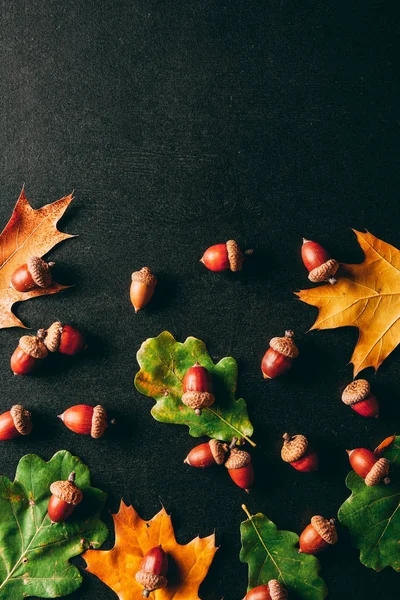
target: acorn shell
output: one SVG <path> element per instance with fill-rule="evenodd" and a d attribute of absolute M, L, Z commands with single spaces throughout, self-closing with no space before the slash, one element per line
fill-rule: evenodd
<path fill-rule="evenodd" d="M 309 280 L 313 282 L 313 283 L 317 283 L 325 281 L 329 279 L 335 275 L 339 267 L 339 263 L 334 259 L 330 259 L 318 267 L 317 267 L 310 271 L 308 276 Z"/>
<path fill-rule="evenodd" d="M 57 352 L 60 344 L 60 341 L 63 329 L 63 324 L 59 321 L 52 324 L 45 332 L 44 343 L 47 348 L 50 352 Z"/>
<path fill-rule="evenodd" d="M 283 337 L 275 337 L 271 339 L 269 344 L 272 349 L 281 354 L 290 358 L 295 358 L 298 356 L 299 352 L 297 347 L 293 340 L 294 335 L 292 331 L 288 330 Z"/>
<path fill-rule="evenodd" d="M 311 520 L 311 524 L 315 530 L 327 544 L 335 544 L 337 541 L 337 533 L 334 519 L 329 520 L 321 516 L 314 516 Z"/>
<path fill-rule="evenodd" d="M 61 480 L 51 483 L 50 490 L 51 494 L 64 501 L 68 503 L 68 504 L 77 505 L 82 501 L 83 497 L 83 493 L 73 482 Z"/>
<path fill-rule="evenodd" d="M 268 582 L 268 586 L 271 598 L 271 600 L 287 600 L 288 594 L 285 588 L 283 588 L 279 581 L 274 579 Z"/>
<path fill-rule="evenodd" d="M 217 440 L 213 439 L 209 440 L 209 445 L 211 452 L 216 464 L 220 465 L 224 463 L 226 458 L 227 446 L 227 445 L 222 443 Z"/>
<path fill-rule="evenodd" d="M 243 254 L 240 249 L 236 241 L 230 240 L 226 242 L 228 258 L 230 266 L 230 270 L 233 272 L 237 272 L 242 270 L 243 263 L 244 259 Z"/>
<path fill-rule="evenodd" d="M 182 397 L 182 402 L 187 406 L 195 410 L 201 409 L 205 407 L 211 406 L 215 402 L 215 398 L 213 394 L 209 392 L 204 392 L 190 391 L 184 393 Z"/>
<path fill-rule="evenodd" d="M 22 435 L 29 435 L 32 430 L 31 413 L 27 410 L 21 405 L 14 405 L 10 411 L 11 416 L 13 420 L 15 429 Z"/>
<path fill-rule="evenodd" d="M 364 379 L 358 379 L 348 384 L 342 394 L 342 400 L 344 404 L 350 406 L 364 400 L 369 396 L 370 392 L 370 385 L 368 381 Z"/>
<path fill-rule="evenodd" d="M 381 482 L 383 478 L 385 478 L 389 471 L 390 465 L 390 461 L 384 458 L 380 458 L 374 465 L 369 472 L 365 478 L 365 484 L 368 486 L 373 486 L 377 485 Z"/>
<path fill-rule="evenodd" d="M 42 359 L 47 357 L 48 351 L 42 340 L 35 336 L 22 336 L 19 341 L 19 347 L 27 354 L 37 359 Z"/>
<path fill-rule="evenodd" d="M 248 452 L 234 448 L 231 451 L 229 456 L 225 463 L 225 467 L 230 470 L 233 470 L 245 467 L 246 466 L 251 463 L 251 456 Z"/>
<path fill-rule="evenodd" d="M 143 283 L 148 286 L 154 288 L 157 284 L 157 280 L 148 267 L 144 267 L 140 270 L 132 273 L 131 280 L 138 282 Z"/>
<path fill-rule="evenodd" d="M 31 275 L 33 280 L 38 287 L 45 288 L 49 286 L 52 282 L 51 268 L 50 268 L 49 264 L 39 257 L 33 256 L 28 259 L 27 264 L 28 270 Z"/>
<path fill-rule="evenodd" d="M 105 409 L 100 405 L 94 406 L 93 412 L 91 430 L 91 437 L 97 439 L 101 437 L 108 426 L 107 415 Z"/>
<path fill-rule="evenodd" d="M 301 459 L 306 453 L 308 448 L 308 441 L 305 436 L 300 434 L 292 436 L 286 433 L 283 436 L 284 442 L 283 446 L 281 450 L 281 456 L 282 460 L 289 463 L 294 462 Z"/>
<path fill-rule="evenodd" d="M 135 577 L 137 582 L 146 590 L 150 592 L 154 591 L 158 589 L 166 587 L 168 583 L 167 578 L 161 575 L 154 574 L 141 570 L 136 573 Z"/>

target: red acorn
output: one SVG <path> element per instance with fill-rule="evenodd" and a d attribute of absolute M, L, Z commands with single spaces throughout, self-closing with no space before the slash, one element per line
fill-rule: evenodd
<path fill-rule="evenodd" d="M 200 260 L 208 269 L 214 272 L 221 272 L 229 270 L 234 272 L 241 271 L 245 257 L 241 251 L 237 243 L 233 240 L 230 240 L 223 244 L 219 244 L 209 247 L 205 252 L 203 256 Z M 249 255 L 253 253 L 253 250 L 247 250 L 244 255 Z"/>
<path fill-rule="evenodd" d="M 283 434 L 284 443 L 281 452 L 281 456 L 284 461 L 289 463 L 297 470 L 303 472 L 312 472 L 317 470 L 319 465 L 318 457 L 314 450 L 310 448 L 307 438 L 302 435 L 297 435 L 291 436 L 287 433 Z"/>
<path fill-rule="evenodd" d="M 48 513 L 52 523 L 65 522 L 75 509 L 78 504 L 82 501 L 83 497 L 82 491 L 75 485 L 75 472 L 72 472 L 69 476 L 67 481 L 57 481 L 52 483 L 50 487 L 51 497 L 48 504 Z"/>
<path fill-rule="evenodd" d="M 43 329 L 38 331 L 38 336 L 42 338 L 48 350 L 53 353 L 56 352 L 67 355 L 74 355 L 87 348 L 87 345 L 83 335 L 79 330 L 69 325 L 64 325 L 58 321 L 52 324 L 47 330 Z"/>
<path fill-rule="evenodd" d="M 43 359 L 47 357 L 48 352 L 43 342 L 39 337 L 31 336 L 24 336 L 20 338 L 18 346 L 11 357 L 10 364 L 11 368 L 15 375 L 26 375 L 30 373 L 40 365 Z"/>
<path fill-rule="evenodd" d="M 278 580 L 271 580 L 265 585 L 261 585 L 254 588 L 249 592 L 248 592 L 243 600 L 286 600 L 288 596 L 286 589 L 282 587 Z"/>
<path fill-rule="evenodd" d="M 329 520 L 321 516 L 313 516 L 311 522 L 305 529 L 300 536 L 299 545 L 300 546 L 299 553 L 303 553 L 315 555 L 316 554 L 337 542 L 337 535 L 334 518 Z"/>
<path fill-rule="evenodd" d="M 314 283 L 325 281 L 328 281 L 332 284 L 336 283 L 336 279 L 333 277 L 338 269 L 339 265 L 337 261 L 331 258 L 325 249 L 319 244 L 315 242 L 307 240 L 303 238 L 303 243 L 301 253 L 303 262 L 309 272 L 308 278 Z"/>
<path fill-rule="evenodd" d="M 66 427 L 78 434 L 88 435 L 96 439 L 101 437 L 108 426 L 107 415 L 105 410 L 100 404 L 94 407 L 86 404 L 79 404 L 71 407 L 58 416 L 63 422 Z"/>
<path fill-rule="evenodd" d="M 379 418 L 379 403 L 373 393 L 371 393 L 370 384 L 364 379 L 359 379 L 350 383 L 343 392 L 342 397 L 342 401 L 360 415 L 366 417 L 375 418 Z"/>
<path fill-rule="evenodd" d="M 287 330 L 284 337 L 276 337 L 271 339 L 269 348 L 264 355 L 261 364 L 261 368 L 264 379 L 272 379 L 285 373 L 292 367 L 293 361 L 299 354 L 298 349 L 293 340 L 294 334 L 292 330 Z"/>
<path fill-rule="evenodd" d="M 134 272 L 131 277 L 130 296 L 131 302 L 134 307 L 136 313 L 147 305 L 152 297 L 157 284 L 157 280 L 148 267 L 143 267 L 140 271 Z"/>
<path fill-rule="evenodd" d="M 166 587 L 168 583 L 166 576 L 168 571 L 168 557 L 160 545 L 153 548 L 145 554 L 142 560 L 140 569 L 135 576 L 137 582 L 144 588 L 142 594 L 143 597 L 148 598 L 151 592 L 153 592 L 158 589 Z"/>
<path fill-rule="evenodd" d="M 254 482 L 254 472 L 251 460 L 251 456 L 248 452 L 234 448 L 233 448 L 228 459 L 226 460 L 225 465 L 231 478 L 236 484 L 239 487 L 243 489 L 248 493 L 250 488 Z"/>
<path fill-rule="evenodd" d="M 224 463 L 228 449 L 227 444 L 223 444 L 217 440 L 211 439 L 210 441 L 199 445 L 193 448 L 183 462 L 193 467 L 200 468 L 204 468 L 212 466 L 216 464 L 220 465 Z"/>
<path fill-rule="evenodd" d="M 214 395 L 212 393 L 212 382 L 211 377 L 207 369 L 197 362 L 190 368 L 189 368 L 184 377 L 183 386 L 184 393 L 182 397 L 182 402 L 187 406 L 194 409 L 195 415 L 201 415 L 202 410 L 201 409 L 212 405 L 215 401 Z"/>
<path fill-rule="evenodd" d="M 367 486 L 373 486 L 377 485 L 383 481 L 384 484 L 389 484 L 390 480 L 387 476 L 389 471 L 390 463 L 386 458 L 379 458 L 371 451 L 365 448 L 357 448 L 348 452 L 350 463 L 353 469 L 358 475 L 364 479 Z"/>
<path fill-rule="evenodd" d="M 14 405 L 10 410 L 0 415 L 0 441 L 9 440 L 21 436 L 29 435 L 32 430 L 31 414 L 22 405 Z"/>
<path fill-rule="evenodd" d="M 50 286 L 52 282 L 51 268 L 56 263 L 52 262 L 47 263 L 37 256 L 33 256 L 28 259 L 27 263 L 16 269 L 11 278 L 11 287 L 20 292 L 27 292 L 37 288 L 46 288 Z"/>

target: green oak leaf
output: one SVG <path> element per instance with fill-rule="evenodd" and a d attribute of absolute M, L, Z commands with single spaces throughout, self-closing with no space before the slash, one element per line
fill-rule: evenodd
<path fill-rule="evenodd" d="M 0 600 L 17 600 L 31 596 L 50 598 L 64 596 L 76 590 L 82 582 L 82 576 L 77 568 L 69 563 L 69 559 L 80 554 L 90 547 L 97 548 L 104 542 L 108 534 L 107 528 L 99 517 L 107 495 L 100 490 L 90 486 L 90 473 L 88 467 L 82 463 L 80 459 L 64 450 L 57 452 L 48 463 L 35 455 L 26 455 L 19 462 L 14 483 L 4 476 L 0 478 Z M 51 495 L 49 489 L 51 483 L 58 480 L 66 480 L 72 471 L 76 471 L 76 483 L 83 490 L 84 499 L 66 523 L 52 524 L 46 510 Z"/>
<path fill-rule="evenodd" d="M 154 398 L 156 402 L 151 411 L 152 416 L 159 422 L 188 425 L 190 434 L 194 437 L 207 436 L 229 442 L 234 436 L 243 438 L 255 445 L 249 438 L 254 431 L 249 419 L 245 399 L 235 400 L 238 371 L 237 362 L 231 357 L 224 358 L 216 364 L 211 359 L 203 342 L 193 337 L 188 337 L 184 343 L 177 342 L 169 332 L 165 331 L 155 338 L 150 338 L 143 343 L 137 354 L 137 359 L 141 368 L 135 378 L 135 387 L 143 394 Z M 182 384 L 185 373 L 197 361 L 208 369 L 212 376 L 216 403 L 210 407 L 203 409 L 201 416 L 197 416 L 193 411 L 181 402 L 183 391 Z"/>
<path fill-rule="evenodd" d="M 299 554 L 298 547 L 299 536 L 292 532 L 278 530 L 275 524 L 261 513 L 251 516 L 246 507 L 242 506 L 249 518 L 241 524 L 241 532 L 242 548 L 240 554 L 240 561 L 249 564 L 249 580 L 248 591 L 258 586 L 267 584 L 270 579 L 278 579 L 289 593 L 289 598 L 293 594 L 301 600 L 323 600 L 327 595 L 327 588 L 323 579 L 318 575 L 320 567 L 318 559 L 311 555 Z"/>
<path fill-rule="evenodd" d="M 382 456 L 390 460 L 392 464 L 390 473 L 391 485 L 382 484 L 371 487 L 366 486 L 364 480 L 353 471 L 349 473 L 346 479 L 346 486 L 351 490 L 352 494 L 341 506 L 338 514 L 340 522 L 349 529 L 353 546 L 360 550 L 360 560 L 364 565 L 377 571 L 389 566 L 400 572 L 400 436 L 397 436 L 391 446 L 383 452 Z"/>

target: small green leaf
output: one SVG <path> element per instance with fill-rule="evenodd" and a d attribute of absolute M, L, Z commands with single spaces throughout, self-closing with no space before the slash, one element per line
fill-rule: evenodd
<path fill-rule="evenodd" d="M 151 414 L 156 420 L 161 422 L 188 425 L 191 436 L 198 437 L 205 435 L 224 441 L 230 441 L 234 436 L 245 438 L 250 444 L 255 445 L 249 438 L 253 432 L 253 428 L 249 420 L 245 400 L 235 398 L 238 370 L 236 361 L 232 357 L 223 358 L 219 363 L 214 364 L 203 342 L 191 336 L 183 343 L 177 342 L 169 332 L 165 331 L 157 337 L 146 340 L 138 351 L 137 359 L 141 368 L 135 378 L 135 385 L 139 392 L 156 400 L 156 404 L 152 409 Z M 197 415 L 181 402 L 183 391 L 182 384 L 185 373 L 197 361 L 208 369 L 212 376 L 216 403 L 210 407 L 203 409 L 201 417 Z"/>
<path fill-rule="evenodd" d="M 289 593 L 289 598 L 293 592 L 299 600 L 323 600 L 327 595 L 327 588 L 325 582 L 318 574 L 320 567 L 318 559 L 311 555 L 299 554 L 298 547 L 299 536 L 292 532 L 278 530 L 274 523 L 260 513 L 254 516 L 250 515 L 245 506 L 242 506 L 249 518 L 241 524 L 242 549 L 240 555 L 240 561 L 249 564 L 249 578 L 248 591 L 258 586 L 267 584 L 270 579 L 278 579 Z"/>
<path fill-rule="evenodd" d="M 383 452 L 383 456 L 392 462 L 390 474 L 391 484 L 387 485 L 381 484 L 371 487 L 366 486 L 364 480 L 353 471 L 348 474 L 346 481 L 346 485 L 352 492 L 351 496 L 341 506 L 338 514 L 340 522 L 349 529 L 353 546 L 360 550 L 360 560 L 364 565 L 377 571 L 389 566 L 398 571 L 400 571 L 400 436 L 397 436 L 392 445 Z"/>
<path fill-rule="evenodd" d="M 19 462 L 14 483 L 5 477 L 0 477 L 0 600 L 17 600 L 30 596 L 49 598 L 64 596 L 76 590 L 81 585 L 82 577 L 78 569 L 69 563 L 69 559 L 80 554 L 90 547 L 97 548 L 104 542 L 108 534 L 105 524 L 100 521 L 99 516 L 104 504 L 106 496 L 101 490 L 91 487 L 89 469 L 76 457 L 64 450 L 57 452 L 48 463 L 35 455 L 26 455 Z M 84 499 L 66 523 L 51 524 L 47 511 L 48 502 L 51 495 L 49 489 L 51 482 L 67 479 L 72 470 L 76 472 L 76 482 L 83 492 Z"/>

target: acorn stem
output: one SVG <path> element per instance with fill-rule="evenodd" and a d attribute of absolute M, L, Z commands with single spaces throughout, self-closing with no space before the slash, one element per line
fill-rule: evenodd
<path fill-rule="evenodd" d="M 333 285 L 337 283 L 337 280 L 333 277 L 331 277 L 328 279 L 329 283 Z"/>
<path fill-rule="evenodd" d="M 150 592 L 150 591 L 145 589 L 144 591 L 143 589 L 142 596 L 145 598 L 149 598 Z"/>
<path fill-rule="evenodd" d="M 71 472 L 68 478 L 68 481 L 72 483 L 74 483 L 75 482 L 76 472 Z"/>
<path fill-rule="evenodd" d="M 238 438 L 237 437 L 233 437 L 231 442 L 230 443 L 228 447 L 229 450 L 232 450 L 236 445 L 238 441 Z"/>
<path fill-rule="evenodd" d="M 250 256 L 254 253 L 254 249 L 247 249 L 244 253 L 245 255 Z"/>

